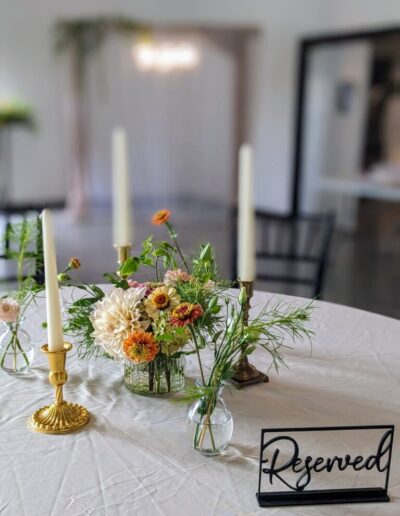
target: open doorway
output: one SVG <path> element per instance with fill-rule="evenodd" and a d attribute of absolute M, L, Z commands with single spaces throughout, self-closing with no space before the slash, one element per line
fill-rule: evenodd
<path fill-rule="evenodd" d="M 400 56 L 398 44 L 400 33 L 399 27 L 368 32 L 333 34 L 304 40 L 300 47 L 300 63 L 296 147 L 294 170 L 293 212 L 333 211 L 336 215 L 337 231 L 326 294 L 326 299 L 398 317 L 400 313 L 399 299 L 395 285 L 400 285 L 398 262 L 400 255 Z"/>

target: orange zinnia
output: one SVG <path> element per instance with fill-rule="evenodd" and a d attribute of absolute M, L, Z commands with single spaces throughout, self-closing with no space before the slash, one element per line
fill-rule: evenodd
<path fill-rule="evenodd" d="M 180 304 L 172 311 L 171 316 L 170 323 L 175 326 L 183 327 L 193 322 L 203 315 L 203 310 L 200 304 L 185 303 Z"/>
<path fill-rule="evenodd" d="M 158 211 L 153 215 L 152 219 L 152 223 L 155 225 L 159 225 L 164 224 L 169 221 L 169 220 L 171 213 L 168 209 L 163 209 Z"/>
<path fill-rule="evenodd" d="M 68 267 L 71 269 L 76 269 L 80 268 L 81 264 L 80 260 L 76 257 L 71 257 L 69 262 Z"/>
<path fill-rule="evenodd" d="M 137 330 L 128 336 L 123 343 L 123 351 L 127 358 L 136 364 L 152 362 L 155 358 L 159 351 L 159 347 L 152 333 L 141 330 Z"/>

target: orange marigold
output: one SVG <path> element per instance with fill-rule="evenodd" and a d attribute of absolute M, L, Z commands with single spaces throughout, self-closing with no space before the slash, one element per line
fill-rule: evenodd
<path fill-rule="evenodd" d="M 203 310 L 200 304 L 194 304 L 185 302 L 180 304 L 172 311 L 171 316 L 170 322 L 171 324 L 179 327 L 183 327 L 193 322 L 203 315 Z"/>
<path fill-rule="evenodd" d="M 159 347 L 152 333 L 141 330 L 137 330 L 130 334 L 123 342 L 123 351 L 127 358 L 136 364 L 152 362 L 155 358 L 159 351 Z"/>
<path fill-rule="evenodd" d="M 169 221 L 171 213 L 168 209 L 163 209 L 158 211 L 153 215 L 152 219 L 152 223 L 155 225 L 159 225 L 164 224 Z"/>

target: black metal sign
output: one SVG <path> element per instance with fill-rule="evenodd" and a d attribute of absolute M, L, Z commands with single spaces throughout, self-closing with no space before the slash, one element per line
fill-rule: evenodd
<path fill-rule="evenodd" d="M 267 429 L 262 429 L 257 499 L 260 507 L 372 502 L 389 502 L 388 488 L 394 433 L 394 425 L 373 425 L 366 426 L 322 427 Z M 346 448 L 346 435 L 353 435 L 358 444 L 367 431 L 374 431 L 373 441 L 369 438 L 369 453 L 364 455 Z M 331 457 L 319 450 L 313 455 L 314 441 L 320 436 L 329 437 L 332 446 L 336 439 L 340 446 L 340 452 Z M 329 481 L 330 475 L 342 479 L 349 472 L 356 477 L 357 487 L 343 487 L 327 489 L 325 487 Z M 374 485 L 367 487 L 359 487 L 361 475 L 367 475 Z M 320 475 L 324 478 L 324 489 L 312 489 Z M 301 433 L 308 438 L 309 445 L 302 448 Z M 382 485 L 376 487 L 379 480 Z"/>

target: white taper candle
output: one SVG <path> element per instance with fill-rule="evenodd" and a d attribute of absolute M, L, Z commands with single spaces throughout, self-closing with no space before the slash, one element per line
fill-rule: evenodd
<path fill-rule="evenodd" d="M 58 351 L 63 349 L 64 344 L 60 303 L 60 297 L 57 274 L 56 255 L 55 248 L 53 218 L 51 212 L 46 208 L 42 213 L 43 241 L 43 246 L 45 273 L 46 307 L 47 315 L 48 351 Z"/>
<path fill-rule="evenodd" d="M 241 281 L 254 281 L 256 269 L 255 248 L 255 223 L 254 200 L 253 165 L 253 155 L 251 146 L 248 144 L 244 144 L 240 147 L 239 156 L 239 179 L 238 220 L 238 276 Z"/>
<path fill-rule="evenodd" d="M 113 204 L 113 244 L 120 246 L 129 245 L 133 239 L 131 224 L 131 211 L 130 200 L 129 177 L 127 142 L 125 130 L 121 128 L 114 128 L 112 135 L 112 148 Z"/>

